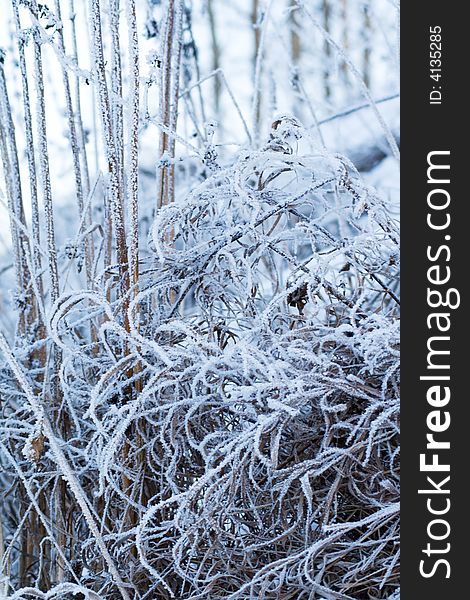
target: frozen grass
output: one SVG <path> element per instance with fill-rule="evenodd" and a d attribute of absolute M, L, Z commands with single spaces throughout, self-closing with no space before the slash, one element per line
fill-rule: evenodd
<path fill-rule="evenodd" d="M 348 157 L 328 151 L 313 106 L 307 126 L 286 111 L 266 115 L 264 97 L 273 31 L 280 25 L 278 3 L 255 3 L 252 114 L 248 120 L 214 55 L 212 76 L 200 70 L 190 5 L 180 0 L 157 2 L 91 0 L 87 7 L 73 0 L 46 5 L 11 0 L 15 66 L 2 55 L 0 74 L 2 200 L 11 225 L 11 255 L 16 288 L 12 326 L 1 333 L 0 482 L 3 490 L 0 547 L 0 596 L 18 599 L 115 599 L 285 600 L 397 598 L 399 587 L 399 247 L 394 205 L 366 183 Z M 351 73 L 377 122 L 379 155 L 398 158 L 393 130 L 367 87 L 367 79 L 332 36 L 345 19 L 342 11 L 325 12 L 325 3 L 288 2 L 291 43 L 303 39 L 298 19 L 316 26 L 329 50 Z M 51 98 L 46 84 L 51 49 L 59 69 L 73 185 L 73 217 L 63 218 L 54 200 L 55 138 L 48 125 Z M 148 35 L 158 29 L 160 49 L 148 58 L 149 73 L 143 74 L 139 36 L 144 24 Z M 227 127 L 205 116 L 207 88 L 223 119 L 228 101 L 233 119 Z M 145 175 L 149 158 L 142 155 L 148 130 L 154 131 L 156 172 Z M 218 132 L 236 128 L 243 142 L 234 148 L 216 143 Z M 207 11 L 213 49 L 220 52 L 214 1 Z M 90 115 L 82 108 L 87 87 L 93 89 L 93 130 L 84 126 Z M 352 101 L 349 109 L 334 111 L 328 123 L 365 109 Z M 149 99 L 156 88 L 159 108 L 152 113 Z M 377 149 L 364 147 L 360 156 L 376 156 Z M 82 66 L 83 46 L 89 51 L 89 65 Z M 303 77 L 296 82 L 295 106 Z M 188 138 L 188 122 L 196 133 Z"/>

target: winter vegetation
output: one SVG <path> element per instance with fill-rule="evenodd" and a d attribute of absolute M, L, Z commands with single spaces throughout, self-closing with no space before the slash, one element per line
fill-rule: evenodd
<path fill-rule="evenodd" d="M 0 598 L 55 600 L 354 600 L 399 599 L 399 442 L 398 1 L 391 0 L 0 0 L 0 558 Z"/>

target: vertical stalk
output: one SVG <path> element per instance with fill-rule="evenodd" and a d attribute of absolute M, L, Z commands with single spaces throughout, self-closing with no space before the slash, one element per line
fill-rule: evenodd
<path fill-rule="evenodd" d="M 22 276 L 20 256 L 20 247 L 14 200 L 13 178 L 11 174 L 11 166 L 6 135 L 6 129 L 0 124 L 0 155 L 2 159 L 2 164 L 6 186 L 8 204 L 8 208 L 10 213 L 10 227 L 12 243 L 13 257 L 13 261 L 15 268 L 16 283 L 18 290 L 22 290 Z M 6 122 L 4 102 L 0 101 L 0 123 Z M 1 84 L 3 69 L 0 65 L 0 84 Z M 24 322 L 20 327 L 20 331 L 24 331 Z"/>
<path fill-rule="evenodd" d="M 127 191 L 127 197 L 130 214 L 130 254 L 129 258 L 131 274 L 131 294 L 135 299 L 139 290 L 139 227 L 138 194 L 139 126 L 140 83 L 138 35 L 135 0 L 126 0 L 126 13 L 128 25 L 130 82 L 129 87 L 129 130 L 128 134 L 129 144 Z M 138 524 L 138 513 L 133 507 L 129 506 L 124 518 L 128 523 L 130 529 Z M 133 495 L 133 482 L 124 474 L 122 480 L 123 489 L 126 494 Z M 142 382 L 138 378 L 131 387 L 130 394 L 136 396 L 142 391 Z M 123 450 L 123 458 L 124 464 L 129 463 L 129 455 L 130 443 L 126 440 Z M 131 377 L 138 374 L 142 369 L 139 363 L 127 374 Z M 140 432 L 133 427 L 131 435 L 136 440 L 140 439 Z M 136 326 L 139 327 L 139 313 L 137 308 L 137 313 L 133 315 Z M 131 552 L 132 557 L 138 557 L 134 546 Z M 144 477 L 145 465 L 141 465 L 141 476 Z"/>
<path fill-rule="evenodd" d="M 172 134 L 176 131 L 178 112 L 179 81 L 181 57 L 182 39 L 183 0 L 167 0 L 164 33 L 162 37 L 162 62 L 160 82 L 160 119 L 165 129 L 160 132 L 159 155 L 160 159 L 166 154 L 170 159 L 174 158 L 175 144 L 175 139 Z M 164 167 L 159 170 L 157 198 L 157 208 L 172 202 L 174 198 L 174 166 L 172 163 L 168 168 Z"/>
<path fill-rule="evenodd" d="M 120 12 L 120 0 L 109 0 L 109 11 L 111 42 L 111 93 L 110 97 L 111 111 L 113 123 L 113 133 L 115 142 L 118 171 L 122 187 L 124 184 L 124 135 L 123 112 L 122 73 L 122 69 L 121 52 L 119 34 Z"/>
<path fill-rule="evenodd" d="M 251 21 L 254 37 L 253 60 L 253 74 L 254 88 L 253 111 L 253 117 L 254 137 L 255 143 L 259 141 L 259 130 L 261 118 L 260 88 L 259 90 L 260 83 L 262 62 L 260 54 L 261 50 L 261 33 L 260 26 L 258 22 L 259 0 L 252 0 Z"/>
<path fill-rule="evenodd" d="M 292 77 L 294 78 L 293 82 L 293 86 L 295 94 L 294 107 L 294 113 L 300 118 L 302 118 L 302 98 L 300 92 L 300 65 L 302 50 L 301 38 L 299 32 L 300 28 L 297 16 L 299 15 L 295 10 L 296 4 L 296 0 L 290 0 L 289 5 L 291 9 L 289 15 L 290 37 L 290 51 L 293 70 Z"/>
<path fill-rule="evenodd" d="M 129 147 L 129 173 L 127 183 L 127 196 L 130 209 L 130 232 L 131 236 L 130 249 L 131 283 L 134 295 L 138 294 L 139 272 L 139 265 L 138 261 L 139 251 L 139 222 L 138 199 L 138 171 L 139 147 L 139 52 L 135 0 L 126 0 L 126 7 L 129 37 L 130 88 L 129 92 L 130 100 Z"/>
<path fill-rule="evenodd" d="M 362 67 L 364 84 L 370 89 L 371 83 L 371 32 L 372 26 L 369 9 L 368 5 L 363 5 L 363 24 L 362 33 L 364 42 Z"/>
<path fill-rule="evenodd" d="M 117 257 L 119 265 L 120 283 L 120 291 L 122 296 L 126 295 L 129 288 L 128 254 L 125 229 L 124 204 L 123 190 L 118 151 L 116 144 L 111 115 L 111 106 L 106 78 L 102 33 L 100 0 L 91 0 L 91 12 L 90 16 L 92 28 L 92 39 L 94 55 L 94 72 L 98 89 L 98 97 L 103 131 L 105 152 L 110 182 L 109 192 L 111 196 L 113 225 L 117 248 Z"/>
<path fill-rule="evenodd" d="M 294 66 L 298 67 L 300 61 L 301 53 L 301 43 L 300 36 L 298 30 L 299 25 L 297 21 L 296 15 L 297 13 L 293 10 L 291 10 L 289 19 L 290 21 L 290 39 L 292 62 Z M 294 9 L 296 5 L 296 0 L 291 0 L 290 7 L 292 9 Z"/>
<path fill-rule="evenodd" d="M 341 11 L 340 15 L 341 19 L 342 35 L 342 45 L 345 52 L 349 52 L 349 19 L 348 0 L 341 0 Z M 343 59 L 340 66 L 341 74 L 344 83 L 347 84 L 348 82 L 348 69 L 347 65 Z"/>
<path fill-rule="evenodd" d="M 68 73 L 64 64 L 62 62 L 62 74 L 64 90 L 66 110 L 69 131 L 70 143 L 72 153 L 73 167 L 79 220 L 81 219 L 84 208 L 84 194 L 80 161 L 80 155 L 75 116 L 72 104 L 71 87 Z M 63 27 L 60 4 L 60 0 L 55 0 L 55 7 L 56 15 L 59 21 L 58 32 L 58 45 L 61 52 L 65 55 L 65 48 Z M 84 244 L 85 252 L 85 268 L 88 288 L 92 288 L 92 259 L 88 243 Z M 86 224 L 86 218 L 83 222 L 82 231 Z"/>
<path fill-rule="evenodd" d="M 217 34 L 215 13 L 213 0 L 208 0 L 207 8 L 208 12 L 210 33 L 211 37 L 212 63 L 211 68 L 215 73 L 220 67 L 220 48 Z M 217 74 L 214 78 L 214 103 L 216 114 L 219 115 L 220 109 L 221 81 Z"/>
<path fill-rule="evenodd" d="M 323 42 L 323 50 L 325 56 L 323 74 L 325 99 L 329 100 L 331 96 L 330 74 L 332 55 L 331 47 L 326 38 Z M 330 0 L 322 0 L 322 11 L 323 27 L 326 32 L 330 34 L 331 24 L 331 7 Z"/>
<path fill-rule="evenodd" d="M 36 85 L 37 105 L 37 132 L 42 193 L 46 220 L 46 224 L 49 282 L 51 300 L 53 304 L 58 299 L 59 293 L 59 279 L 57 261 L 57 254 L 55 238 L 53 206 L 48 149 L 45 106 L 44 83 L 41 46 L 41 35 L 36 25 L 33 29 L 34 51 L 34 65 Z M 33 15 L 36 19 L 38 14 L 38 9 L 36 0 L 32 0 L 31 5 Z"/>
<path fill-rule="evenodd" d="M 122 203 L 124 203 L 124 191 L 125 187 L 124 174 L 124 125 L 122 79 L 122 69 L 121 52 L 119 32 L 120 14 L 121 5 L 120 0 L 108 0 L 109 4 L 109 14 L 111 41 L 111 61 L 110 84 L 111 92 L 109 98 L 112 122 L 112 135 L 114 140 L 116 155 L 116 160 L 117 178 L 119 182 L 119 189 L 122 190 Z M 108 230 L 108 254 L 112 255 L 112 232 L 110 227 Z M 125 276 L 127 283 L 123 283 L 127 288 L 130 283 L 128 272 Z M 124 302 L 123 310 L 127 311 L 128 301 Z M 127 323 L 127 315 L 124 315 L 124 322 Z M 118 261 L 121 262 L 119 258 L 119 246 L 118 249 Z M 124 205 L 122 210 L 124 218 Z"/>
<path fill-rule="evenodd" d="M 21 75 L 24 119 L 26 143 L 26 153 L 28 166 L 30 191 L 31 213 L 31 226 L 33 245 L 32 255 L 33 257 L 33 265 L 36 272 L 35 276 L 38 278 L 38 289 L 42 292 L 41 261 L 40 244 L 41 244 L 40 233 L 40 223 L 38 197 L 36 163 L 35 164 L 33 129 L 30 96 L 25 53 L 24 48 L 25 41 L 22 32 L 19 14 L 18 4 L 18 0 L 12 0 L 13 9 L 18 45 L 19 62 Z"/>
<path fill-rule="evenodd" d="M 173 64 L 171 68 L 172 77 L 171 86 L 170 115 L 170 123 L 169 125 L 171 133 L 176 133 L 178 116 L 180 76 L 182 45 L 183 11 L 184 5 L 184 0 L 177 0 L 175 11 L 175 46 L 173 60 Z M 170 167 L 170 174 L 168 186 L 169 202 L 173 202 L 175 193 L 174 187 L 175 183 L 175 168 L 173 162 Z M 175 138 L 172 134 L 169 145 L 171 158 L 175 158 Z"/>
<path fill-rule="evenodd" d="M 83 190 L 84 198 L 87 199 L 90 192 L 90 180 L 87 151 L 86 150 L 85 135 L 83 123 L 81 101 L 80 78 L 77 73 L 74 78 L 75 115 L 74 113 L 77 134 L 77 138 L 79 161 L 79 166 L 82 177 Z M 93 273 L 94 267 L 94 242 L 93 233 L 89 233 L 84 241 L 85 255 L 85 264 L 87 280 L 87 284 L 90 290 L 94 287 Z M 78 69 L 79 64 L 76 23 L 75 0 L 69 0 L 69 17 L 71 24 L 72 50 L 75 63 Z M 86 213 L 83 220 L 83 229 L 85 230 L 91 225 L 92 219 L 92 213 L 91 202 L 87 202 Z M 90 333 L 92 341 L 96 342 L 97 336 L 95 324 L 91 323 Z"/>
<path fill-rule="evenodd" d="M 87 154 L 86 150 L 84 129 L 83 125 L 81 101 L 80 78 L 78 74 L 74 77 L 75 109 L 75 114 L 77 127 L 79 151 L 80 153 L 83 172 L 83 183 L 85 196 L 87 196 L 90 190 L 90 179 Z M 78 49 L 77 38 L 76 21 L 75 0 L 69 0 L 69 7 L 72 37 L 72 45 L 73 55 L 77 68 L 79 63 L 78 58 Z M 91 215 L 87 215 L 87 225 L 91 222 Z"/>
<path fill-rule="evenodd" d="M 24 307 L 20 309 L 19 314 L 18 326 L 20 335 L 25 333 L 27 324 L 33 322 L 35 317 L 35 311 L 30 309 L 34 301 L 31 292 L 29 281 L 30 276 L 25 253 L 28 246 L 28 239 L 23 228 L 18 226 L 18 222 L 25 226 L 25 218 L 23 205 L 20 173 L 15 131 L 4 71 L 4 58 L 2 53 L 0 57 L 0 100 L 2 140 L 1 145 L 2 160 L 7 182 L 9 208 L 14 219 L 10 219 L 11 223 L 12 240 L 14 251 L 15 270 L 19 295 L 24 297 Z"/>

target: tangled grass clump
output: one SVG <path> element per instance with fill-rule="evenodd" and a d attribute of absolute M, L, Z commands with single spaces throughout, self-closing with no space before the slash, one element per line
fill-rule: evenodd
<path fill-rule="evenodd" d="M 47 344 L 48 356 L 60 360 L 60 403 L 43 412 L 51 428 L 30 412 L 26 390 L 12 381 L 0 428 L 10 436 L 2 456 L 27 484 L 23 502 L 29 504 L 45 540 L 29 569 L 43 589 L 98 598 L 264 600 L 395 598 L 398 589 L 399 491 L 399 364 L 397 227 L 384 203 L 361 180 L 348 160 L 324 153 L 296 156 L 292 142 L 304 134 L 288 123 L 276 130 L 263 150 L 241 153 L 228 168 L 217 168 L 187 196 L 157 212 L 150 244 L 154 255 L 142 267 L 140 288 L 124 299 L 112 291 L 118 280 L 107 280 L 107 291 L 70 294 L 56 301 Z M 62 494 L 69 512 L 60 516 L 66 538 L 64 557 L 53 540 L 49 508 L 55 495 Z M 42 565 L 46 546 L 63 567 L 62 579 Z M 76 485 L 63 485 L 64 463 L 73 470 Z M 29 384 L 43 403 L 41 377 Z M 4 502 L 16 502 L 16 493 Z"/>

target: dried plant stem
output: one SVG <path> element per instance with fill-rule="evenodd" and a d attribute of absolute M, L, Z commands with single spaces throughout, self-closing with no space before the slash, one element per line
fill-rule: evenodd
<path fill-rule="evenodd" d="M 215 8 L 214 5 L 214 0 L 208 0 L 207 6 L 211 39 L 212 61 L 212 71 L 215 72 L 220 68 L 221 51 L 217 32 Z M 213 81 L 214 97 L 214 102 L 216 114 L 219 115 L 220 110 L 221 83 L 219 77 L 214 77 Z"/>
<path fill-rule="evenodd" d="M 260 93 L 260 89 L 259 89 L 262 65 L 261 46 L 261 26 L 259 22 L 259 0 L 252 0 L 251 17 L 251 22 L 253 30 L 254 47 L 253 50 L 253 76 L 254 80 L 253 113 L 253 124 L 254 132 L 253 137 L 256 144 L 259 140 L 259 131 L 261 115 Z"/>
<path fill-rule="evenodd" d="M 162 164 L 159 171 L 157 197 L 157 209 L 172 202 L 174 198 L 174 165 L 170 160 L 174 158 L 175 140 L 172 134 L 176 131 L 178 112 L 179 80 L 182 40 L 183 0 L 167 0 L 165 11 L 164 31 L 162 38 L 162 61 L 160 79 L 160 119 L 164 127 L 160 132 L 159 151 L 159 158 L 168 157 L 170 164 Z"/>
<path fill-rule="evenodd" d="M 139 291 L 139 223 L 138 195 L 139 119 L 139 52 L 135 0 L 126 0 L 126 13 L 129 30 L 129 49 L 130 79 L 131 83 L 129 94 L 130 98 L 129 121 L 129 149 L 127 189 L 128 204 L 130 209 L 130 259 L 132 295 L 135 299 Z M 127 519 L 129 528 L 135 527 L 138 522 L 139 515 L 133 507 L 129 505 Z M 131 495 L 134 484 L 124 473 L 123 478 L 123 489 L 124 493 Z M 142 390 L 141 380 L 137 377 L 130 392 L 135 398 Z M 129 450 L 129 442 L 125 442 L 123 450 L 123 461 L 126 466 L 129 462 L 128 458 Z M 142 371 L 138 362 L 127 375 L 134 378 Z M 133 311 L 132 319 L 138 332 L 139 329 L 139 308 Z M 135 441 L 139 438 L 139 432 L 132 431 L 132 435 Z M 136 557 L 137 553 L 134 547 L 131 555 Z"/>
<path fill-rule="evenodd" d="M 25 41 L 21 26 L 18 5 L 18 0 L 12 0 L 12 4 L 14 16 L 18 45 L 19 62 L 21 75 L 23 104 L 24 128 L 26 139 L 26 153 L 28 166 L 31 206 L 31 226 L 33 245 L 32 253 L 33 255 L 33 263 L 35 271 L 34 276 L 38 281 L 38 287 L 42 294 L 41 259 L 40 247 L 41 249 L 40 226 L 37 181 L 37 175 L 34 151 L 33 127 L 29 86 L 24 45 Z"/>
<path fill-rule="evenodd" d="M 57 262 L 57 254 L 55 238 L 53 206 L 47 138 L 44 83 L 41 46 L 42 42 L 39 30 L 36 26 L 33 33 L 34 45 L 34 65 L 36 85 L 37 107 L 37 134 L 42 192 L 46 221 L 46 239 L 48 255 L 49 290 L 52 302 L 55 302 L 59 296 L 59 278 Z M 31 5 L 33 15 L 36 19 L 38 9 L 36 0 L 32 0 Z"/>
<path fill-rule="evenodd" d="M 100 0 L 91 0 L 91 12 L 90 16 L 92 27 L 92 36 L 94 56 L 94 70 L 98 91 L 98 96 L 104 140 L 104 144 L 110 182 L 109 193 L 114 229 L 113 233 L 116 237 L 117 257 L 119 266 L 120 282 L 119 288 L 122 296 L 125 297 L 129 289 L 129 278 L 128 255 L 125 226 L 123 183 L 120 158 L 120 150 L 116 144 L 112 114 L 112 110 L 106 78 L 102 33 Z M 125 305 L 123 311 L 125 321 L 127 318 Z"/>
<path fill-rule="evenodd" d="M 88 219 L 82 220 L 82 216 L 84 211 L 84 187 L 82 179 L 82 172 L 80 162 L 80 146 L 78 138 L 75 115 L 72 103 L 71 89 L 69 76 L 66 65 L 62 61 L 61 66 L 65 99 L 66 110 L 69 132 L 70 146 L 72 155 L 75 186 L 79 222 L 83 222 L 82 229 L 88 224 Z M 91 252 L 91 247 L 90 242 L 87 237 L 84 241 L 85 259 L 85 268 L 87 285 L 91 290 L 92 286 L 92 270 L 93 258 Z M 60 0 L 55 0 L 55 7 L 56 15 L 59 21 L 58 32 L 58 44 L 60 52 L 65 56 L 65 47 L 62 18 L 60 4 Z"/>
<path fill-rule="evenodd" d="M 77 72 L 74 79 L 75 111 L 75 115 L 77 126 L 77 132 L 79 151 L 81 160 L 81 164 L 83 172 L 83 183 L 85 196 L 90 193 L 90 178 L 84 128 L 82 114 L 82 108 L 80 84 L 80 77 Z M 69 9 L 71 25 L 72 41 L 73 57 L 76 65 L 78 66 L 78 48 L 77 39 L 76 16 L 75 0 L 69 0 Z M 88 209 L 86 224 L 91 222 L 91 217 L 90 212 Z M 90 250 L 93 251 L 93 245 L 91 244 Z"/>
<path fill-rule="evenodd" d="M 329 101 L 331 94 L 330 74 L 332 67 L 331 61 L 332 55 L 331 46 L 326 38 L 323 42 L 324 46 L 323 50 L 324 56 L 324 67 L 323 72 L 324 90 L 325 98 Z M 322 25 L 325 32 L 330 33 L 331 25 L 331 14 L 332 10 L 331 5 L 331 0 L 322 0 Z"/>
<path fill-rule="evenodd" d="M 17 291 L 20 302 L 25 304 L 24 308 L 20 311 L 18 323 L 18 335 L 25 335 L 27 324 L 34 321 L 36 314 L 34 303 L 29 286 L 30 275 L 24 250 L 28 247 L 28 240 L 25 234 L 25 220 L 22 196 L 21 182 L 15 131 L 7 88 L 3 64 L 3 57 L 0 57 L 0 115 L 1 119 L 0 134 L 0 150 L 7 187 L 8 204 L 11 213 L 17 220 L 10 219 L 10 227 L 14 252 L 14 261 L 17 284 Z M 27 309 L 28 305 L 32 307 L 28 314 Z M 23 226 L 18 228 L 18 223 Z"/>
<path fill-rule="evenodd" d="M 139 160 L 139 97 L 140 82 L 139 67 L 139 51 L 135 0 L 126 0 L 127 18 L 129 33 L 130 86 L 129 95 L 130 99 L 129 118 L 129 151 L 127 189 L 127 196 L 130 209 L 130 233 L 131 237 L 130 248 L 131 282 L 134 297 L 138 294 L 139 272 L 139 209 L 138 205 L 139 177 L 138 164 Z"/>

